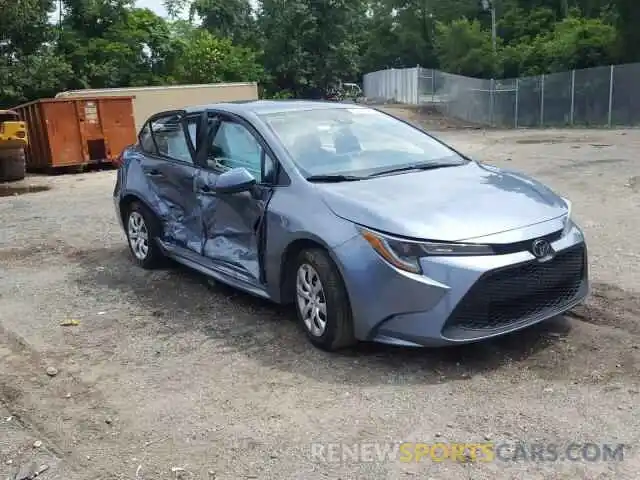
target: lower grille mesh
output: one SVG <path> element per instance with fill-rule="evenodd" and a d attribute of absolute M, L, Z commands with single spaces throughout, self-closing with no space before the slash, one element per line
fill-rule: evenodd
<path fill-rule="evenodd" d="M 461 301 L 448 320 L 445 327 L 454 327 L 478 330 L 499 328 L 531 318 L 545 311 L 559 308 L 569 303 L 579 292 L 586 269 L 586 249 L 582 246 L 559 252 L 554 259 L 542 263 L 535 261 L 490 272 L 481 277 Z"/>

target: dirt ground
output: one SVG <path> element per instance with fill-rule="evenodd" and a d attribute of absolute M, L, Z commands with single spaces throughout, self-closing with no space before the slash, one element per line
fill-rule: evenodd
<path fill-rule="evenodd" d="M 178 267 L 155 272 L 145 272 L 133 266 L 111 205 L 114 171 L 28 179 L 27 183 L 50 186 L 51 190 L 0 197 L 0 480 L 30 477 L 43 466 L 49 467 L 38 477 L 45 480 L 284 479 L 444 479 L 636 479 L 640 468 L 640 416 L 637 408 L 640 398 L 640 217 L 640 131 L 492 131 L 448 129 L 436 133 L 462 151 L 485 161 L 531 173 L 574 202 L 575 216 L 588 236 L 593 293 L 588 303 L 566 316 L 494 342 L 443 350 L 405 349 L 366 345 L 341 354 L 326 354 L 310 347 L 289 311 L 221 286 L 210 286 L 201 276 Z M 483 442 L 567 445 L 571 443 L 626 444 L 623 461 L 469 462 L 402 462 L 395 458 L 317 458 L 314 445 L 385 445 L 389 442 Z M 78 325 L 60 326 L 73 319 Z"/>

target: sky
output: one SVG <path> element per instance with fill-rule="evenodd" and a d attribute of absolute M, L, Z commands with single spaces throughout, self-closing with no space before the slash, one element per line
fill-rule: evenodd
<path fill-rule="evenodd" d="M 148 8 L 156 13 L 161 16 L 166 17 L 167 13 L 165 7 L 164 9 L 163 0 L 136 0 L 136 6 L 140 8 Z M 57 21 L 59 16 L 58 10 L 56 7 L 56 11 L 51 14 L 52 21 Z"/>
<path fill-rule="evenodd" d="M 136 6 L 140 8 L 148 8 L 156 13 L 161 16 L 166 16 L 167 14 L 166 9 L 164 8 L 162 0 L 136 0 Z"/>
<path fill-rule="evenodd" d="M 152 10 L 159 15 L 166 16 L 167 12 L 163 5 L 163 0 L 136 0 L 136 5 L 141 8 L 148 8 Z M 255 8 L 256 4 L 256 1 L 252 0 L 251 3 Z"/>
<path fill-rule="evenodd" d="M 136 0 L 136 6 L 140 8 L 148 8 L 153 11 L 160 16 L 167 17 L 167 12 L 163 4 L 163 0 Z M 57 21 L 59 15 L 57 10 L 51 15 L 52 21 Z M 255 1 L 250 2 L 255 6 Z M 186 16 L 186 12 L 182 14 Z"/>

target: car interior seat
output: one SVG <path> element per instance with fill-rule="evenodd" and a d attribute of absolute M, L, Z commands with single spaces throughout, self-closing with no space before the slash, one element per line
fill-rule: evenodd
<path fill-rule="evenodd" d="M 338 131 L 334 136 L 334 145 L 336 154 L 341 155 L 349 154 L 354 153 L 359 153 L 362 149 L 359 141 L 355 135 L 347 128 L 343 128 Z"/>
<path fill-rule="evenodd" d="M 293 150 L 295 155 L 302 161 L 306 158 L 321 155 L 325 152 L 322 146 L 321 138 L 316 133 L 309 133 L 304 135 L 303 135 L 296 138 L 293 144 Z"/>

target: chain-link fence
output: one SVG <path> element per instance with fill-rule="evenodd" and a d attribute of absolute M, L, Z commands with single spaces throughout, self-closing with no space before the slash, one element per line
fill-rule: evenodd
<path fill-rule="evenodd" d="M 640 76 L 640 64 L 629 64 L 586 69 L 531 77 L 497 80 L 472 78 L 424 68 L 392 69 L 369 73 L 364 76 L 364 95 L 374 101 L 388 101 L 417 105 L 434 104 L 447 115 L 481 125 L 504 127 L 580 126 L 631 126 L 640 125 L 640 95 L 634 95 Z"/>

